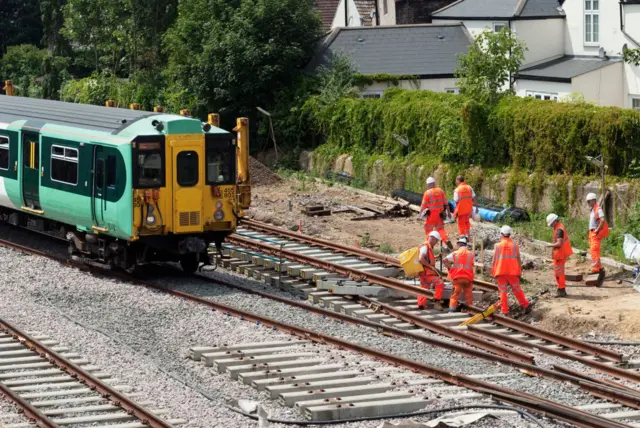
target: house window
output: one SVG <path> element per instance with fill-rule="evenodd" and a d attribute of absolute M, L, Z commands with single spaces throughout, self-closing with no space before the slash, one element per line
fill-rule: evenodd
<path fill-rule="evenodd" d="M 596 44 L 599 42 L 599 0 L 584 0 L 584 17 L 585 39 L 585 43 Z"/>
<path fill-rule="evenodd" d="M 388 0 L 383 0 L 383 11 L 384 15 L 387 15 L 388 13 Z"/>
<path fill-rule="evenodd" d="M 78 150 L 54 145 L 51 150 L 51 180 L 61 182 L 68 184 L 77 185 L 78 181 Z"/>
<path fill-rule="evenodd" d="M 635 110 L 640 111 L 640 95 L 632 95 L 631 98 L 631 108 Z"/>
<path fill-rule="evenodd" d="M 508 26 L 506 22 L 494 22 L 492 26 L 493 26 L 493 31 L 496 33 L 498 33 Z"/>
<path fill-rule="evenodd" d="M 362 98 L 369 99 L 374 99 L 381 98 L 382 94 L 382 92 L 365 92 L 362 96 Z"/>
<path fill-rule="evenodd" d="M 458 88 L 446 88 L 445 91 L 445 93 L 454 94 L 458 94 L 460 93 L 460 89 Z"/>
<path fill-rule="evenodd" d="M 551 93 L 532 91 L 527 91 L 526 94 L 527 97 L 531 97 L 540 100 L 549 100 L 558 101 L 558 94 L 556 93 Z"/>

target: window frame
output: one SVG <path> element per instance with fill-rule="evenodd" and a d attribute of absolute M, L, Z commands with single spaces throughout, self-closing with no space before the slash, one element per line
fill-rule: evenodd
<path fill-rule="evenodd" d="M 444 91 L 445 93 L 452 94 L 460 94 L 460 88 L 455 87 L 453 88 L 445 88 Z"/>
<path fill-rule="evenodd" d="M 558 102 L 559 100 L 559 94 L 555 93 L 540 91 L 527 90 L 525 96 L 544 101 L 554 101 Z M 551 97 L 548 99 L 544 99 L 545 96 Z M 535 97 L 540 95 L 540 98 Z"/>
<path fill-rule="evenodd" d="M 65 184 L 65 185 L 77 187 L 79 182 L 79 149 L 55 144 L 52 143 L 50 153 L 50 165 L 49 177 L 52 182 L 55 182 Z M 76 170 L 76 182 L 74 183 L 53 178 L 53 163 L 54 159 L 60 161 L 67 162 L 75 164 Z M 59 148 L 63 149 L 63 155 L 54 154 L 54 148 Z M 74 157 L 67 157 L 67 151 L 75 152 L 76 156 Z"/>
<path fill-rule="evenodd" d="M 600 41 L 599 37 L 600 31 L 600 4 L 601 0 L 582 0 L 583 10 L 583 42 L 585 46 L 600 46 Z M 596 20 L 594 17 L 597 17 L 597 33 L 594 29 L 594 24 Z M 587 18 L 589 18 L 589 31 L 587 31 Z M 594 9 L 594 2 L 598 2 L 597 9 Z M 587 4 L 589 4 L 590 9 L 587 9 Z"/>
<path fill-rule="evenodd" d="M 11 159 L 10 154 L 11 156 L 10 145 L 10 140 L 8 136 L 0 135 L 0 150 L 6 150 L 7 152 L 7 168 L 4 168 L 0 166 L 0 170 L 6 171 L 10 170 L 11 164 Z M 4 139 L 6 142 L 6 149 L 4 146 L 5 143 L 1 143 Z"/>
<path fill-rule="evenodd" d="M 384 91 L 366 91 L 362 93 L 361 98 L 366 99 L 380 99 L 382 96 Z"/>
<path fill-rule="evenodd" d="M 495 21 L 497 22 L 492 22 L 492 29 L 494 33 L 499 33 L 499 31 L 496 31 L 496 27 L 499 26 L 503 27 L 504 28 L 508 28 L 508 22 L 504 21 Z"/>
<path fill-rule="evenodd" d="M 205 136 L 204 170 L 205 178 L 205 185 L 210 186 L 214 186 L 237 185 L 237 146 L 232 134 L 228 133 L 223 134 L 209 134 Z M 228 166 L 229 170 L 229 180 L 223 182 L 211 181 L 209 175 L 209 155 L 212 151 L 217 152 L 228 152 L 229 156 L 229 162 Z"/>
<path fill-rule="evenodd" d="M 194 150 L 182 150 L 177 154 L 176 159 L 176 184 L 182 188 L 196 187 L 200 181 L 200 162 L 198 153 Z M 180 163 L 181 156 L 185 155 L 190 154 L 195 155 L 196 163 L 195 162 L 196 167 L 195 182 L 190 182 L 186 184 L 181 183 L 180 168 Z"/>
<path fill-rule="evenodd" d="M 636 111 L 640 111 L 640 94 L 630 94 L 629 97 L 629 108 Z M 634 102 L 637 102 L 637 107 L 634 107 Z"/>
<path fill-rule="evenodd" d="M 132 173 L 132 187 L 135 189 L 153 189 L 166 187 L 166 146 L 164 136 L 140 136 L 133 141 L 132 146 L 132 157 L 131 161 Z M 144 186 L 140 184 L 140 172 L 138 162 L 138 154 L 155 153 L 160 154 L 161 160 L 161 172 L 160 183 L 155 186 Z M 159 147 L 154 149 L 141 149 L 139 145 L 145 143 L 159 143 Z"/>

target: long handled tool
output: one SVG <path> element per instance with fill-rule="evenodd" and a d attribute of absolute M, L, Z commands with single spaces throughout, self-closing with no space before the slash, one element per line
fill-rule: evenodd
<path fill-rule="evenodd" d="M 483 320 L 497 311 L 500 307 L 500 301 L 499 301 L 489 306 L 485 311 L 484 311 L 473 316 L 459 324 L 461 326 L 465 326 L 474 324 Z M 537 294 L 531 298 L 532 302 L 536 300 L 541 296 L 549 292 L 549 290 L 545 289 Z"/>

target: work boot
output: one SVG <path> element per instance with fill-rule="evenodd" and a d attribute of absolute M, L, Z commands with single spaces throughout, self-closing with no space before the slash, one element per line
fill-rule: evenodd
<path fill-rule="evenodd" d="M 603 286 L 603 282 L 605 278 L 605 269 L 603 268 L 601 268 L 599 272 L 598 281 L 596 285 L 596 287 L 601 287 Z"/>
<path fill-rule="evenodd" d="M 530 300 L 529 298 L 529 304 L 524 310 L 524 315 L 527 315 L 531 313 L 533 309 L 534 303 L 535 305 L 535 301 L 532 297 Z"/>
<path fill-rule="evenodd" d="M 424 306 L 418 306 L 418 310 L 424 310 L 427 308 Z"/>
<path fill-rule="evenodd" d="M 565 288 L 558 288 L 556 292 L 556 297 L 560 298 L 567 297 L 567 293 Z"/>
<path fill-rule="evenodd" d="M 438 311 L 443 311 L 444 309 L 444 307 L 442 301 L 438 300 L 437 299 L 434 303 L 434 309 Z"/>

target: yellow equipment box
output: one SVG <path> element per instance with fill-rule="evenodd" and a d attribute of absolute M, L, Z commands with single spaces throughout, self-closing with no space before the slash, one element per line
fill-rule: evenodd
<path fill-rule="evenodd" d="M 419 260 L 419 247 L 415 247 L 417 248 L 412 248 L 400 254 L 399 257 L 400 262 L 403 269 L 406 277 L 416 277 L 420 275 L 423 271 L 423 267 Z"/>

